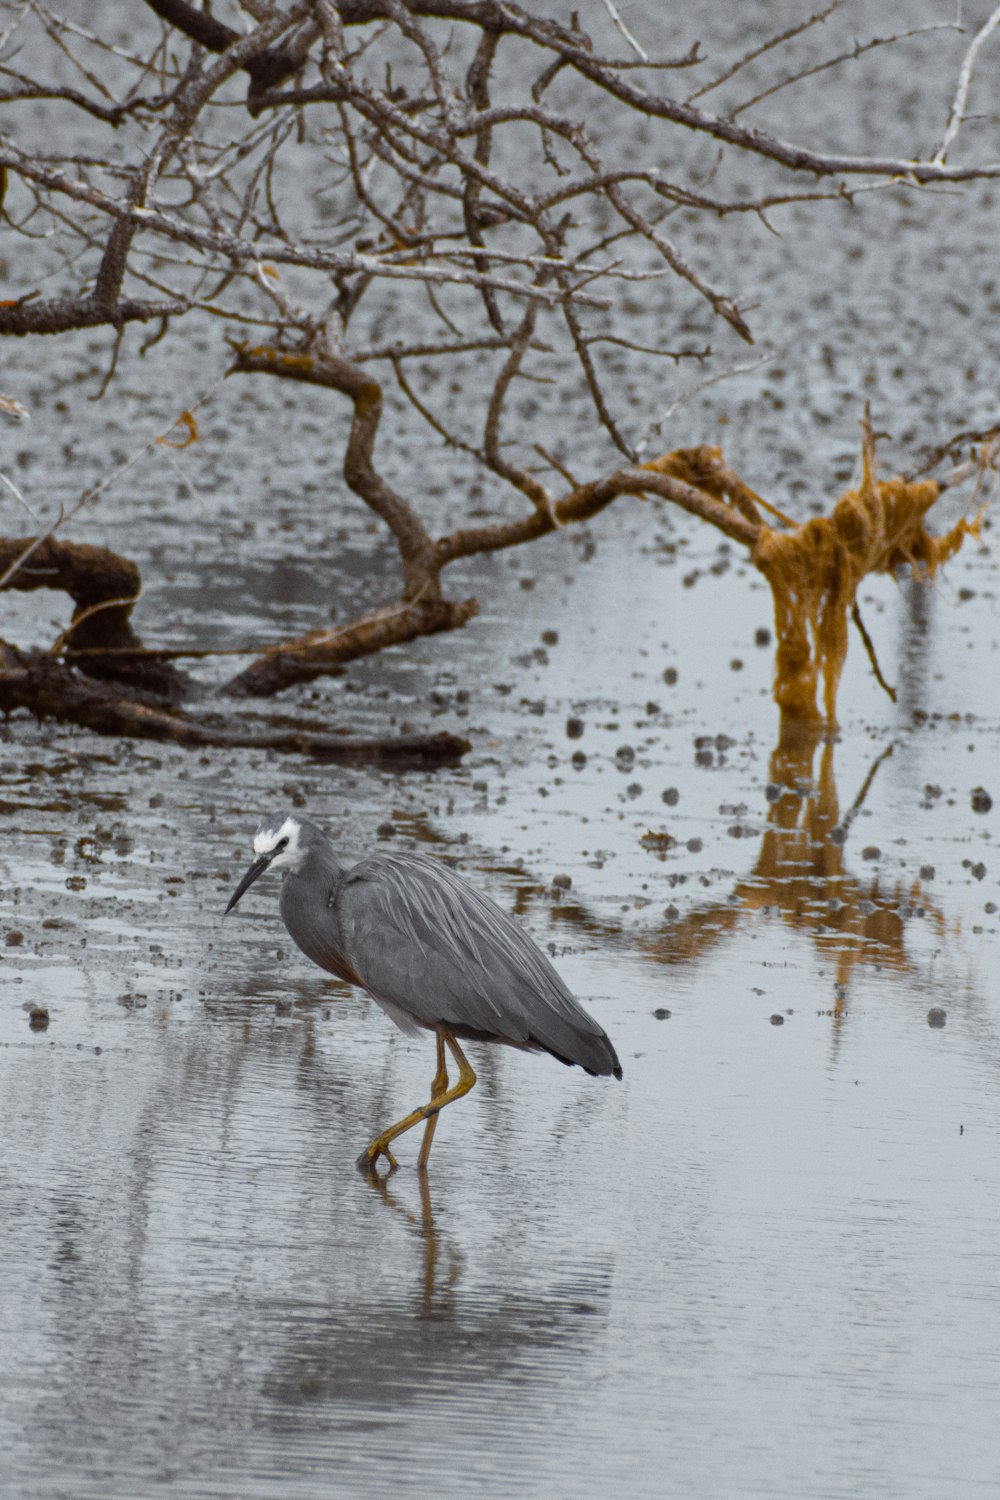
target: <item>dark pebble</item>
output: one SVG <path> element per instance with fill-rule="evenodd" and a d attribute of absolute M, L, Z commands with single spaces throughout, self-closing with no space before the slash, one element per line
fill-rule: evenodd
<path fill-rule="evenodd" d="M 929 1027 L 936 1029 L 942 1028 L 946 1025 L 947 1017 L 946 1011 L 940 1007 L 932 1007 L 927 1014 L 927 1023 Z"/>
<path fill-rule="evenodd" d="M 754 642 L 759 647 L 765 648 L 769 646 L 771 642 L 771 631 L 766 627 L 760 627 L 755 631 Z"/>
<path fill-rule="evenodd" d="M 781 1015 L 777 1013 L 771 1015 L 770 1020 L 770 1024 L 773 1026 L 780 1026 L 784 1024 L 785 1018 Z"/>
<path fill-rule="evenodd" d="M 983 787 L 976 787 L 971 794 L 971 804 L 972 810 L 976 813 L 984 814 L 989 812 L 992 807 L 992 799 L 989 793 Z"/>
<path fill-rule="evenodd" d="M 24 935 L 20 930 L 12 929 L 5 934 L 5 942 L 6 946 L 13 947 L 20 946 L 24 940 Z"/>
<path fill-rule="evenodd" d="M 32 1030 L 38 1031 L 47 1029 L 50 1021 L 50 1015 L 47 1008 L 40 1006 L 34 1006 L 29 1013 L 29 1024 Z"/>
<path fill-rule="evenodd" d="M 678 680 L 678 673 L 677 669 L 673 667 L 666 668 L 662 675 L 662 679 L 665 684 L 669 686 L 675 685 Z"/>
<path fill-rule="evenodd" d="M 566 722 L 566 734 L 569 739 L 579 739 L 583 736 L 585 725 L 583 720 L 575 716 L 570 716 Z"/>
<path fill-rule="evenodd" d="M 679 800 L 679 791 L 675 788 L 671 787 L 663 791 L 661 795 L 661 800 L 666 804 L 670 806 L 676 805 Z"/>
<path fill-rule="evenodd" d="M 653 1013 L 654 1017 L 659 1020 L 664 1020 L 670 1018 L 672 1013 L 669 1009 L 662 1007 L 657 1007 Z"/>

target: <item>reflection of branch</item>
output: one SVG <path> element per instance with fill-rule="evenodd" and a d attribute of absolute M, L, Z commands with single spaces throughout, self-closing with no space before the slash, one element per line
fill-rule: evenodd
<path fill-rule="evenodd" d="M 845 865 L 846 830 L 863 806 L 880 769 L 895 750 L 889 743 L 873 761 L 848 813 L 841 820 L 834 769 L 835 742 L 813 725 L 785 729 L 769 760 L 768 781 L 783 793 L 768 802 L 767 823 L 753 867 L 724 897 L 693 908 L 638 936 L 638 946 L 650 959 L 667 967 L 695 962 L 716 949 L 726 937 L 757 921 L 761 912 L 772 915 L 811 941 L 829 963 L 832 954 L 838 987 L 843 991 L 856 970 L 883 966 L 904 972 L 914 969 L 905 947 L 906 929 L 899 907 L 918 905 L 943 938 L 946 933 L 945 918 L 917 881 L 882 890 L 878 875 L 861 881 Z M 534 900 L 545 904 L 550 922 L 570 924 L 590 939 L 619 944 L 637 941 L 630 932 L 575 897 L 554 902 L 547 884 L 526 883 L 523 870 L 492 865 L 483 869 L 506 876 L 515 886 L 515 912 L 526 917 Z M 447 841 L 442 833 L 408 825 L 400 831 L 438 843 Z M 818 775 L 813 771 L 817 748 L 822 750 Z M 673 845 L 672 859 L 683 858 L 683 848 Z"/>
<path fill-rule="evenodd" d="M 894 752 L 895 746 L 894 742 L 886 746 L 870 767 L 865 779 L 848 812 L 839 824 L 845 836 L 858 813 L 862 808 L 876 776 L 882 765 Z"/>

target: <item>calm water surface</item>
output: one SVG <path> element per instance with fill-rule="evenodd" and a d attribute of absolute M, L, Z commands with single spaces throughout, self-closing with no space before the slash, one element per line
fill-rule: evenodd
<path fill-rule="evenodd" d="M 942 1496 L 994 1492 L 1000 1365 L 998 1037 L 990 825 L 966 810 L 964 728 L 865 757 L 845 744 L 814 757 L 762 754 L 747 737 L 707 764 L 680 732 L 635 759 L 650 793 L 629 797 L 615 753 L 593 732 L 587 778 L 567 790 L 566 751 L 498 766 L 492 752 L 436 777 L 299 769 L 290 783 L 358 851 L 390 807 L 401 839 L 454 860 L 525 921 L 615 1037 L 626 1079 L 595 1081 L 546 1059 L 480 1048 L 478 1089 L 442 1117 L 429 1175 L 415 1171 L 416 1143 L 403 1142 L 400 1172 L 375 1187 L 351 1165 L 370 1133 L 427 1096 L 434 1049 L 396 1034 L 373 1005 L 311 968 L 290 948 L 266 880 L 223 927 L 220 911 L 247 858 L 252 822 L 233 804 L 226 767 L 132 749 L 115 761 L 78 736 L 49 762 L 52 811 L 31 808 L 37 777 L 6 764 L 11 802 L 2 881 L 22 943 L 4 949 L 2 1216 L 2 1442 L 10 1495 L 30 1497 L 421 1495 L 603 1495 L 623 1481 L 634 1496 Z M 641 843 L 664 783 L 681 787 L 670 850 Z M 273 801 L 274 764 L 247 756 L 239 785 Z M 47 1004 L 50 1027 L 33 1033 L 25 1010 Z M 499 742 L 516 720 L 536 717 L 512 708 L 495 721 Z M 574 886 L 557 897 L 550 876 L 570 868 Z M 953 774 L 929 803 L 925 783 Z"/>
<path fill-rule="evenodd" d="M 898 702 L 888 702 L 854 641 L 841 692 L 843 735 L 834 747 L 775 746 L 768 592 L 736 552 L 683 519 L 639 503 L 454 580 L 484 606 L 468 631 L 385 656 L 278 706 L 366 734 L 405 724 L 468 733 L 474 748 L 460 766 L 402 776 L 253 754 L 195 756 L 39 729 L 22 718 L 0 727 L 0 1493 L 4 1500 L 325 1500 L 329 1495 L 671 1500 L 968 1500 L 997 1495 L 1000 1454 L 1000 996 L 997 984 L 1000 773 L 996 574 L 991 532 L 966 547 L 934 590 L 866 586 L 862 608 Z M 782 293 L 773 292 L 775 239 L 755 223 L 727 240 L 706 220 L 685 248 L 719 283 L 763 300 L 754 331 L 779 357 L 758 376 L 713 387 L 681 410 L 668 442 L 718 441 L 757 490 L 798 515 L 848 482 L 865 396 L 905 466 L 922 443 L 996 420 L 995 212 L 974 193 L 869 198 L 862 216 L 782 219 Z M 398 1035 L 375 1007 L 313 969 L 291 948 L 266 879 L 221 923 L 260 815 L 290 802 L 322 820 L 350 857 L 391 839 L 448 858 L 524 921 L 616 1041 L 625 1080 L 592 1080 L 549 1059 L 471 1048 L 480 1085 L 442 1117 L 426 1180 L 408 1139 L 390 1181 L 373 1187 L 352 1166 L 371 1134 L 428 1097 L 434 1047 Z M 153 452 L 74 535 L 136 552 L 146 583 L 136 622 L 148 642 L 234 648 L 351 614 L 393 559 L 354 507 L 330 496 L 329 396 L 223 385 L 206 415 L 204 442 L 180 456 L 190 488 Z M 126 340 L 115 400 L 88 406 L 109 354 L 97 334 L 60 353 L 14 348 L 3 384 L 34 409 L 16 438 L 19 484 L 44 509 L 106 475 L 111 449 L 133 450 L 191 400 L 190 371 L 162 344 L 142 364 Z M 887 92 L 867 90 L 861 68 L 846 73 L 819 126 L 854 150 L 872 122 L 925 141 L 949 100 L 921 96 L 919 69 L 888 70 Z M 462 493 L 449 456 L 403 426 L 384 461 L 425 454 L 429 505 L 452 516 Z M 63 602 L 39 594 L 5 602 L 4 635 L 28 644 L 51 640 Z M 608 460 L 586 414 L 572 409 L 549 443 L 598 473 Z M 626 367 L 620 395 L 647 419 L 689 381 L 684 370 L 640 391 Z M 203 389 L 220 373 L 216 343 L 202 339 Z M 736 10 L 710 6 L 704 23 L 728 25 Z M 30 1028 L 32 1006 L 49 1009 L 48 1029 Z"/>

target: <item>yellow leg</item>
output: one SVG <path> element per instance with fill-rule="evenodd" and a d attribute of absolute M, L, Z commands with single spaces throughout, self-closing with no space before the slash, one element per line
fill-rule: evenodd
<path fill-rule="evenodd" d="M 393 1169 L 398 1165 L 389 1148 L 390 1143 L 400 1135 L 425 1120 L 434 1120 L 442 1108 L 469 1092 L 476 1082 L 476 1075 L 454 1037 L 446 1029 L 438 1033 L 439 1065 L 432 1089 L 441 1081 L 447 1082 L 443 1048 L 444 1043 L 450 1049 L 459 1067 L 459 1076 L 455 1084 L 440 1093 L 434 1092 L 430 1101 L 384 1131 L 372 1141 L 359 1158 L 357 1165 L 363 1171 L 373 1170 L 379 1157 L 384 1155 Z M 425 1167 L 431 1143 L 425 1138 L 420 1155 L 419 1166 Z"/>
<path fill-rule="evenodd" d="M 438 1100 L 448 1089 L 448 1078 L 444 1042 L 443 1038 L 439 1032 L 436 1037 L 437 1047 L 437 1070 L 431 1086 L 431 1102 Z M 437 1124 L 438 1113 L 436 1112 L 428 1117 L 425 1127 L 424 1137 L 418 1159 L 418 1169 L 425 1171 Z"/>

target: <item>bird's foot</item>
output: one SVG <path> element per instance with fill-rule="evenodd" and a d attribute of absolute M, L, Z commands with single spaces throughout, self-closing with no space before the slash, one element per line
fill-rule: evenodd
<path fill-rule="evenodd" d="M 357 1168 L 367 1175 L 377 1174 L 377 1163 L 380 1156 L 384 1156 L 388 1162 L 390 1172 L 397 1170 L 398 1164 L 387 1144 L 383 1142 L 381 1138 L 376 1138 L 361 1154 L 357 1160 Z"/>

